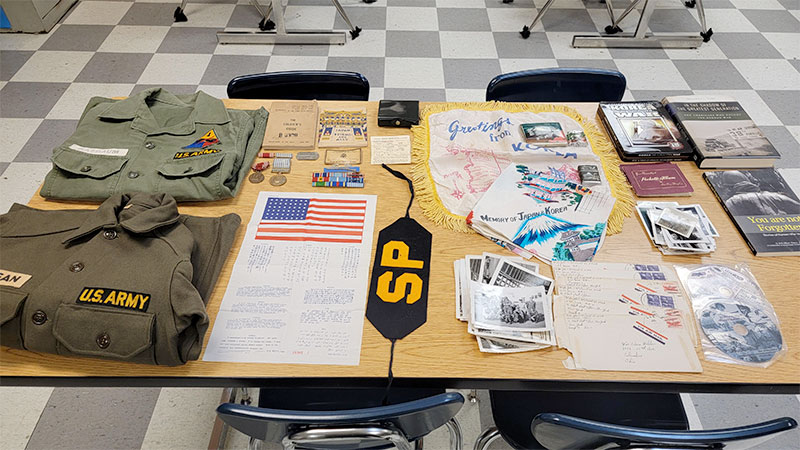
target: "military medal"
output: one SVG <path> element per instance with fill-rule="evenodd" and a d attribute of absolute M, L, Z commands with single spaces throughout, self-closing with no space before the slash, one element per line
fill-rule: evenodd
<path fill-rule="evenodd" d="M 249 175 L 248 179 L 251 183 L 256 184 L 263 182 L 265 178 L 263 174 L 261 172 L 257 171 Z"/>
<path fill-rule="evenodd" d="M 285 184 L 287 180 L 285 176 L 283 175 L 273 175 L 270 179 L 269 181 L 272 186 L 281 186 Z"/>

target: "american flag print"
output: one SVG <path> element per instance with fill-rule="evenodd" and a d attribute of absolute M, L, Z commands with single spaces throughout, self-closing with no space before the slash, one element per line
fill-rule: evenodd
<path fill-rule="evenodd" d="M 334 243 L 362 243 L 367 203 L 366 200 L 359 200 L 339 198 L 294 198 L 268 197 L 262 217 L 255 235 L 256 240 L 300 241 Z"/>

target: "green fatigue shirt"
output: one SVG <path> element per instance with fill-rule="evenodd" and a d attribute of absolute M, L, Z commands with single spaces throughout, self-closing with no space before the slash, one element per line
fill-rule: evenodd
<path fill-rule="evenodd" d="M 55 149 L 52 157 L 53 167 L 46 177 L 40 193 L 45 198 L 103 200 L 116 193 L 135 192 L 166 192 L 179 201 L 212 201 L 235 196 L 260 148 L 265 132 L 267 113 L 264 108 L 249 111 L 226 109 L 222 101 L 201 92 L 189 95 L 174 95 L 160 88 L 151 88 L 124 100 L 95 97 L 90 100 L 73 135 Z"/>
<path fill-rule="evenodd" d="M 205 303 L 231 247 L 241 220 L 235 213 L 213 219 L 179 215 L 175 200 L 167 194 L 116 194 L 94 210 L 66 210 L 44 211 L 16 205 L 0 218 L 0 343 L 7 346 L 63 355 L 89 356 L 151 364 L 178 365 L 199 357 L 208 322 Z"/>

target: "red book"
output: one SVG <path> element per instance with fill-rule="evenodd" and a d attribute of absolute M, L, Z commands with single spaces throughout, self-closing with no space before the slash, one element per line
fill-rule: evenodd
<path fill-rule="evenodd" d="M 621 169 L 625 174 L 634 191 L 638 197 L 684 196 L 690 196 L 694 190 L 677 165 L 670 163 L 654 163 L 652 164 L 634 164 L 620 165 Z"/>

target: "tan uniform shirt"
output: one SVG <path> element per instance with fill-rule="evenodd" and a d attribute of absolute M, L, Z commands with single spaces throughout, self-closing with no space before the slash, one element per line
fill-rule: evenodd
<path fill-rule="evenodd" d="M 166 192 L 179 201 L 211 201 L 235 196 L 261 146 L 267 121 L 267 112 L 262 108 L 251 111 L 226 109 L 222 101 L 201 92 L 189 95 L 174 95 L 160 88 L 151 88 L 124 100 L 95 97 L 90 100 L 73 135 L 53 151 L 53 169 L 47 174 L 40 194 L 45 198 L 104 200 L 114 193 L 142 192 Z"/>
<path fill-rule="evenodd" d="M 179 215 L 174 199 L 167 194 L 114 195 L 94 211 L 44 211 L 18 206 L 0 217 L 0 340 L 3 345 L 65 355 L 92 356 L 151 364 L 176 365 L 198 358 L 208 321 L 203 298 L 208 296 L 232 244 L 240 219 L 233 214 L 219 218 L 201 218 Z"/>

